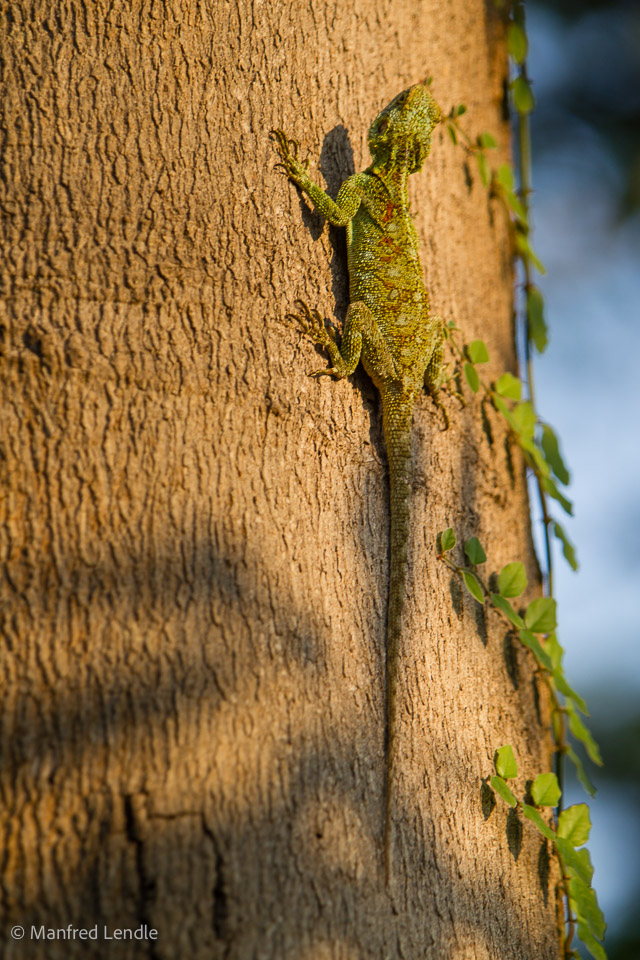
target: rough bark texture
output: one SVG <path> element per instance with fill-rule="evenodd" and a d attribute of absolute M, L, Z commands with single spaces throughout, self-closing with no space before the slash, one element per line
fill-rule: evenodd
<path fill-rule="evenodd" d="M 313 346 L 279 320 L 298 295 L 340 320 L 346 309 L 345 248 L 276 172 L 267 130 L 278 125 L 298 137 L 331 189 L 367 162 L 366 129 L 378 110 L 407 85 L 432 73 L 434 94 L 444 107 L 464 100 L 471 134 L 490 129 L 508 142 L 503 112 L 504 42 L 494 4 L 480 0 L 327 0 L 320 2 L 12 0 L 0 8 L 3 56 L 0 191 L 4 244 L 2 291 L 3 646 L 1 748 L 3 957 L 16 958 L 341 958 L 503 958 L 551 960 L 557 956 L 552 870 L 533 828 L 489 803 L 484 785 L 496 746 L 513 743 L 525 779 L 551 767 L 548 736 L 539 714 L 530 659 L 510 642 L 503 620 L 478 608 L 436 560 L 435 534 L 449 525 L 487 545 L 490 569 L 522 557 L 536 583 L 523 473 L 493 412 L 451 401 L 448 432 L 426 396 L 416 411 L 410 573 L 400 675 L 393 896 L 382 884 L 384 639 L 388 551 L 387 475 L 378 398 L 363 372 L 340 384 L 305 376 L 320 364 Z M 427 165 L 410 183 L 434 311 L 459 323 L 466 341 L 481 335 L 491 350 L 490 376 L 513 367 L 509 245 L 503 212 L 442 130 Z M 98 941 L 33 941 L 31 926 L 100 928 Z M 104 941 L 104 924 L 111 931 L 146 924 L 159 930 L 156 942 Z M 10 937 L 13 923 L 26 927 L 22 943 Z"/>

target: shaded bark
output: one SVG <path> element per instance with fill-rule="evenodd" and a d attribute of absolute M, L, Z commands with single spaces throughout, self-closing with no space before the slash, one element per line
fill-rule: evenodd
<path fill-rule="evenodd" d="M 427 397 L 416 408 L 406 633 L 401 651 L 395 829 L 398 884 L 390 898 L 382 879 L 384 776 L 384 637 L 388 559 L 387 471 L 379 399 L 363 372 L 338 384 L 306 377 L 318 365 L 313 346 L 280 319 L 299 295 L 339 321 L 347 310 L 344 245 L 277 175 L 268 130 L 278 125 L 299 138 L 331 190 L 367 161 L 366 131 L 377 111 L 404 87 L 430 73 L 441 105 L 466 101 L 471 133 L 489 129 L 508 142 L 501 106 L 506 57 L 498 15 L 481 1 L 293 4 L 19 0 L 0 11 L 3 49 L 1 207 L 3 221 L 2 324 L 2 874 L 4 957 L 295 958 L 554 958 L 557 954 L 553 895 L 538 837 L 488 802 L 484 785 L 496 746 L 512 742 L 526 778 L 550 767 L 550 745 L 535 693 L 531 661 L 519 650 L 506 657 L 504 623 L 463 595 L 436 558 L 435 535 L 449 525 L 485 543 L 493 567 L 524 558 L 535 583 L 524 476 L 492 411 L 450 402 L 448 432 Z M 433 310 L 489 344 L 491 376 L 513 367 L 510 251 L 504 215 L 442 131 L 411 189 Z M 100 927 L 96 941 L 32 941 L 31 927 Z M 102 930 L 156 927 L 156 941 L 107 943 Z M 10 939 L 14 923 L 26 928 L 23 942 Z"/>

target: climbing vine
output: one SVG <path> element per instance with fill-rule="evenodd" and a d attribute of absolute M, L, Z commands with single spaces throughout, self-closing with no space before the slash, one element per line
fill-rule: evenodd
<path fill-rule="evenodd" d="M 519 449 L 537 490 L 543 524 L 545 559 L 543 594 L 523 607 L 517 603 L 528 585 L 524 565 L 517 560 L 486 577 L 479 570 L 488 561 L 484 548 L 475 536 L 465 542 L 463 562 L 457 562 L 452 554 L 457 542 L 455 532 L 450 528 L 438 535 L 438 559 L 460 577 L 476 602 L 495 608 L 535 659 L 537 675 L 548 688 L 556 763 L 555 772 L 540 773 L 528 786 L 526 797 L 518 800 L 507 782 L 518 775 L 518 766 L 510 744 L 496 749 L 491 786 L 503 801 L 529 819 L 554 848 L 560 867 L 559 897 L 561 905 L 563 958 L 580 957 L 573 940 L 576 934 L 596 960 L 607 960 L 602 941 L 607 928 L 592 885 L 593 870 L 586 844 L 591 826 L 586 802 L 562 808 L 565 757 L 575 765 L 578 778 L 590 796 L 595 794 L 579 752 L 582 748 L 596 765 L 602 764 L 598 746 L 582 718 L 589 715 L 584 700 L 568 683 L 562 666 L 563 652 L 557 634 L 551 537 L 558 538 L 566 561 L 577 570 L 576 551 L 549 502 L 571 515 L 573 506 L 563 490 L 571 481 L 554 429 L 537 413 L 533 369 L 533 352 L 543 353 L 548 341 L 542 294 L 533 281 L 534 271 L 545 272 L 532 246 L 530 214 L 531 176 L 530 116 L 536 104 L 527 68 L 528 43 L 523 0 L 494 0 L 504 11 L 508 52 L 512 63 L 509 91 L 516 118 L 517 148 L 517 173 L 509 163 L 494 168 L 489 154 L 498 144 L 487 131 L 472 139 L 459 123 L 467 108 L 462 103 L 453 107 L 446 119 L 450 139 L 475 157 L 480 179 L 491 195 L 502 202 L 509 218 L 518 266 L 517 320 L 521 345 L 520 377 L 508 372 L 489 383 L 479 369 L 490 357 L 482 339 L 461 346 L 456 325 L 450 322 L 445 332 L 454 358 L 453 378 L 461 391 L 463 381 L 484 403 L 491 404 L 505 420 L 511 439 Z M 545 808 L 553 810 L 551 825 L 543 814 Z"/>

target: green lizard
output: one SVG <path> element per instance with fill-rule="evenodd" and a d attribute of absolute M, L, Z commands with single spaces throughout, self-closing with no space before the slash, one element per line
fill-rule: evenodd
<path fill-rule="evenodd" d="M 385 879 L 388 886 L 391 874 L 392 791 L 396 748 L 396 699 L 398 656 L 407 568 L 409 517 L 411 431 L 415 399 L 424 386 L 434 395 L 440 385 L 443 338 L 442 320 L 431 315 L 418 250 L 418 237 L 408 209 L 407 176 L 421 169 L 430 150 L 433 128 L 443 119 L 426 85 L 419 83 L 400 93 L 378 116 L 370 127 L 368 139 L 372 162 L 363 172 L 353 175 L 342 184 L 335 202 L 308 177 L 308 161 L 299 161 L 299 145 L 279 130 L 272 131 L 286 176 L 310 197 L 316 209 L 330 222 L 347 228 L 350 301 L 340 347 L 318 313 L 299 300 L 302 315 L 287 315 L 300 322 L 311 339 L 326 349 L 332 366 L 314 374 L 345 378 L 354 372 L 360 359 L 381 395 L 383 423 L 390 474 L 390 561 L 386 648 L 386 758 L 384 840 Z"/>

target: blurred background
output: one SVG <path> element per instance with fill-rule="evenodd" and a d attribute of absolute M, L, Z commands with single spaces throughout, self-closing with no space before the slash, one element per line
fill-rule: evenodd
<path fill-rule="evenodd" d="M 567 519 L 553 500 L 554 514 L 577 546 L 580 571 L 575 575 L 555 550 L 555 589 L 559 606 L 560 641 L 566 648 L 565 668 L 570 683 L 585 697 L 591 711 L 590 726 L 602 750 L 605 766 L 588 770 L 599 791 L 590 804 L 593 828 L 589 844 L 595 869 L 594 885 L 609 925 L 605 944 L 609 960 L 640 960 L 640 631 L 638 627 L 640 592 L 640 7 L 637 1 L 539 0 L 526 4 L 530 72 L 537 104 L 532 120 L 533 158 L 533 244 L 548 273 L 538 281 L 545 297 L 550 336 L 548 350 L 536 360 L 537 403 L 541 416 L 555 427 L 573 479 L 568 494 L 574 502 L 575 519 Z M 589 799 L 579 785 L 568 782 L 566 804 Z"/>

